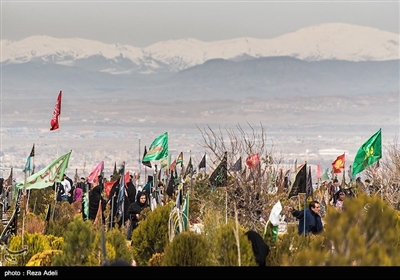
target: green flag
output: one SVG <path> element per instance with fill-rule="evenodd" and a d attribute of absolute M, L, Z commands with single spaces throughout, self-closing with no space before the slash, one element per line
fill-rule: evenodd
<path fill-rule="evenodd" d="M 26 180 L 26 189 L 40 189 L 45 188 L 54 184 L 54 182 L 61 182 L 65 171 L 68 166 L 70 155 L 72 151 L 71 151 L 66 154 L 60 157 L 55 161 L 43 169 L 36 173 L 30 176 Z M 24 181 L 17 183 L 15 188 L 24 188 Z"/>
<path fill-rule="evenodd" d="M 323 181 L 328 181 L 330 179 L 329 174 L 329 168 L 326 168 L 325 172 L 322 174 L 321 179 Z"/>
<path fill-rule="evenodd" d="M 162 159 L 167 157 L 168 155 L 168 132 L 165 132 L 165 133 L 156 138 L 152 143 L 149 148 L 149 150 L 145 156 L 143 157 L 142 162 L 148 161 L 152 161 Z"/>
<path fill-rule="evenodd" d="M 352 174 L 353 177 L 362 171 L 367 167 L 378 161 L 382 156 L 381 133 L 381 128 L 376 133 L 369 138 L 359 149 L 355 157 L 353 165 Z"/>
<path fill-rule="evenodd" d="M 188 190 L 185 197 L 184 206 L 183 204 L 182 219 L 182 227 L 184 231 L 188 231 L 189 229 L 189 192 Z"/>

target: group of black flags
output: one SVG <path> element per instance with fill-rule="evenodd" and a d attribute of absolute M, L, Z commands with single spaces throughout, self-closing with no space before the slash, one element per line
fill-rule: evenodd
<path fill-rule="evenodd" d="M 16 206 L 7 224 L 4 228 L 0 236 L 0 242 L 5 243 L 10 235 L 17 233 L 17 217 L 20 212 L 20 206 L 21 193 L 26 197 L 26 191 L 32 189 L 39 189 L 51 186 L 57 182 L 61 182 L 69 161 L 71 151 L 63 155 L 46 167 L 34 174 L 34 164 L 31 163 L 35 155 L 35 146 L 34 144 L 28 158 L 24 169 L 25 177 L 24 181 L 15 184 L 14 189 L 18 191 L 16 202 Z M 190 157 L 186 169 L 183 168 L 183 153 L 181 153 L 175 161 L 171 163 L 167 162 L 167 159 L 171 160 L 168 151 L 168 132 L 165 133 L 155 138 L 148 150 L 145 145 L 145 151 L 141 163 L 145 166 L 152 168 L 151 162 L 160 160 L 160 169 L 157 176 L 160 179 L 162 168 L 166 168 L 169 179 L 167 185 L 166 193 L 170 195 L 177 185 L 182 186 L 182 179 L 189 175 L 192 177 L 195 171 Z M 372 164 L 376 162 L 382 157 L 381 136 L 381 128 L 376 133 L 369 138 L 359 149 L 355 157 L 352 170 L 352 176 L 356 175 Z M 291 185 L 288 197 L 296 196 L 300 193 L 305 193 L 305 200 L 313 195 L 313 191 L 311 171 L 311 166 L 307 166 L 307 161 L 297 168 L 294 180 Z M 225 152 L 222 157 L 221 161 L 211 174 L 209 178 L 209 186 L 214 187 L 222 187 L 226 185 L 228 176 L 228 167 L 227 152 Z M 172 226 L 170 227 L 175 229 L 178 222 L 180 230 L 188 228 L 188 218 L 189 192 L 186 193 L 184 207 L 184 211 L 181 211 L 183 192 L 183 188 L 178 188 L 177 198 L 178 218 L 171 219 Z M 153 207 L 161 203 L 159 186 L 156 180 L 151 180 L 151 186 L 146 184 L 144 188 L 150 188 L 150 192 L 155 201 Z M 50 130 L 54 130 L 59 128 L 58 118 L 61 112 L 61 92 L 60 92 L 54 112 Z M 260 169 L 258 154 L 254 154 L 246 158 L 246 165 L 251 171 Z M 120 197 L 118 198 L 119 212 L 123 211 L 124 187 L 125 183 L 124 180 L 125 176 L 120 176 Z M 234 171 L 238 171 L 242 170 L 242 158 L 240 157 L 229 170 Z M 13 181 L 12 168 L 9 176 L 5 181 L 5 186 L 11 186 Z M 198 170 L 206 167 L 206 155 L 205 153 L 198 166 Z M 176 168 L 177 163 L 182 163 L 181 180 L 178 179 Z M 124 163 L 118 172 L 125 175 Z M 50 206 L 45 219 L 49 218 Z M 155 176 L 157 173 L 157 165 L 155 165 Z M 2 217 L 4 212 L 4 204 L 3 202 Z M 255 172 L 250 172 L 251 176 L 254 176 Z"/>

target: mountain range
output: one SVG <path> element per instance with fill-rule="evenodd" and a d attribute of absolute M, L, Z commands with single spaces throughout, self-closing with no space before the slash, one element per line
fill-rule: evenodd
<path fill-rule="evenodd" d="M 103 153 L 115 152 L 117 141 L 124 151 L 119 153 L 117 161 L 125 160 L 127 153 L 132 153 L 132 138 L 138 138 L 148 145 L 154 136 L 167 131 L 171 132 L 171 151 L 190 150 L 198 152 L 200 159 L 203 153 L 195 142 L 202 142 L 197 128 L 226 126 L 246 122 L 254 126 L 262 123 L 275 141 L 275 145 L 290 158 L 306 149 L 317 156 L 319 148 L 338 148 L 354 154 L 363 140 L 381 127 L 386 141 L 390 141 L 398 130 L 400 59 L 399 34 L 366 27 L 340 23 L 331 23 L 308 27 L 271 39 L 242 38 L 210 42 L 203 42 L 192 38 L 159 42 L 144 48 L 126 45 L 110 44 L 79 38 L 57 38 L 46 36 L 33 36 L 19 41 L 1 40 L 2 114 L 4 153 L 14 155 L 25 146 L 30 149 L 32 142 L 46 149 L 49 157 L 54 153 L 57 137 L 49 134 L 49 122 L 58 91 L 63 90 L 63 110 L 61 116 L 62 135 L 68 140 L 68 148 L 77 151 L 76 159 L 81 165 L 87 159 L 83 156 L 101 143 Z M 105 155 L 97 153 L 92 162 L 104 160 Z M 332 160 L 316 156 L 310 161 Z M 12 167 L 14 159 L 7 159 L 4 163 Z"/>
<path fill-rule="evenodd" d="M 115 74 L 127 75 L 135 73 L 147 74 L 152 73 L 164 73 L 177 72 L 201 64 L 211 59 L 238 60 L 266 57 L 287 56 L 307 61 L 335 60 L 358 61 L 376 61 L 395 60 L 399 59 L 399 34 L 392 33 L 368 27 L 339 23 L 331 23 L 308 27 L 271 39 L 241 38 L 220 41 L 206 42 L 191 38 L 159 42 L 144 48 L 138 48 L 130 45 L 108 44 L 80 38 L 57 38 L 46 36 L 34 36 L 18 41 L 1 40 L 2 56 L 1 61 L 4 65 L 31 62 L 40 62 L 44 64 L 54 64 L 79 67 L 84 69 Z"/>
<path fill-rule="evenodd" d="M 134 98 L 153 100 L 159 98 L 167 101 L 178 100 L 184 97 L 188 99 L 240 99 L 249 97 L 262 98 L 300 96 L 304 95 L 360 94 L 376 92 L 389 92 L 398 90 L 399 64 L 399 34 L 392 33 L 368 27 L 339 23 L 331 23 L 308 27 L 271 39 L 241 38 L 210 42 L 203 42 L 192 38 L 159 42 L 144 48 L 139 48 L 127 45 L 110 44 L 79 38 L 57 38 L 46 36 L 34 36 L 18 41 L 2 40 L 2 70 L 4 90 L 62 89 L 69 92 L 78 94 L 101 93 L 125 93 Z"/>

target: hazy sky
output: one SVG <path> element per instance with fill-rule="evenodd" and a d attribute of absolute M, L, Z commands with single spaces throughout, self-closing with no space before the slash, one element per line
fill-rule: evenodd
<path fill-rule="evenodd" d="M 271 38 L 309 26 L 323 23 L 340 22 L 372 27 L 392 32 L 399 33 L 399 1 L 238 1 L 55 1 L 16 1 L 1 1 L 1 39 L 19 40 L 34 35 L 46 35 L 63 38 L 72 37 L 78 37 L 96 40 L 106 43 L 128 44 L 138 47 L 145 47 L 157 42 L 170 39 L 194 38 L 204 41 L 212 41 L 243 37 L 266 38 Z"/>

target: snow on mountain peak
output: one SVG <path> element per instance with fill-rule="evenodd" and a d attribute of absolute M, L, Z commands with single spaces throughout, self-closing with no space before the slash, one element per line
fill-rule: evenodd
<path fill-rule="evenodd" d="M 157 72 L 157 69 L 169 67 L 169 71 L 175 72 L 190 67 L 201 64 L 210 59 L 233 59 L 243 56 L 256 57 L 289 56 L 304 60 L 323 60 L 332 59 L 354 61 L 379 61 L 400 59 L 399 34 L 384 31 L 374 28 L 342 23 L 326 23 L 308 27 L 270 39 L 260 39 L 247 37 L 224 40 L 205 42 L 192 38 L 173 40 L 161 41 L 144 48 L 138 48 L 130 45 L 108 44 L 97 41 L 79 38 L 58 38 L 47 36 L 32 36 L 19 41 L 2 40 L 2 64 L 23 63 L 33 60 L 68 65 L 73 65 L 76 61 L 98 56 L 112 61 L 115 66 L 121 59 L 132 62 L 132 66 L 123 66 L 115 68 L 115 73 L 131 72 L 132 69 L 141 69 L 142 73 Z M 98 70 L 113 72 L 114 68 Z"/>

